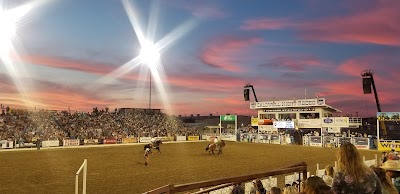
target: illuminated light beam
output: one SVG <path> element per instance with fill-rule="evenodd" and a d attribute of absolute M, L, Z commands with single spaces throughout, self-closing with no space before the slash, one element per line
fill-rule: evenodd
<path fill-rule="evenodd" d="M 167 46 L 172 46 L 173 43 L 190 31 L 198 24 L 198 21 L 195 19 L 190 19 L 171 32 L 169 33 L 156 43 L 155 42 L 156 47 L 160 49 L 160 51 L 165 49 L 169 47 Z"/>
<path fill-rule="evenodd" d="M 122 3 L 135 33 L 142 48 L 141 52 L 138 56 L 134 58 L 135 63 L 128 62 L 121 67 L 108 74 L 103 78 L 99 79 L 103 84 L 122 76 L 140 64 L 146 64 L 150 70 L 151 77 L 155 80 L 156 86 L 164 106 L 169 113 L 171 111 L 167 96 L 166 89 L 167 88 L 162 81 L 166 80 L 166 75 L 160 58 L 161 52 L 195 27 L 197 23 L 196 20 L 192 19 L 187 21 L 169 33 L 158 42 L 154 43 L 154 38 L 156 27 L 156 20 L 157 16 L 154 10 L 158 10 L 159 5 L 154 3 L 151 8 L 152 12 L 151 11 L 146 37 L 144 34 L 134 7 L 128 0 L 122 0 Z M 142 68 L 140 73 L 139 80 L 140 81 L 146 80 L 143 72 L 144 68 Z M 92 89 L 100 87 L 91 87 Z"/>
<path fill-rule="evenodd" d="M 21 79 L 28 77 L 29 74 L 27 73 L 23 63 L 17 62 L 21 64 L 16 64 L 11 60 L 11 56 L 19 58 L 18 52 L 18 48 L 23 46 L 14 44 L 18 41 L 16 36 L 16 32 L 19 26 L 22 25 L 22 22 L 27 19 L 28 13 L 39 7 L 48 3 L 48 0 L 44 0 L 40 1 L 32 1 L 9 10 L 5 10 L 3 1 L 0 1 L 0 58 L 20 95 L 22 99 L 21 101 L 25 103 L 26 106 L 34 104 L 36 103 L 26 98 L 26 89 L 25 85 Z M 32 90 L 32 86 L 28 87 Z"/>
<path fill-rule="evenodd" d="M 140 57 L 141 56 L 137 56 L 124 64 L 113 71 L 102 77 L 93 83 L 107 84 L 111 82 L 116 78 L 121 77 L 128 73 L 132 70 L 137 67 L 141 64 Z M 90 86 L 91 90 L 95 90 L 99 89 L 100 85 L 96 85 L 94 86 Z"/>
<path fill-rule="evenodd" d="M 136 11 L 135 12 L 133 5 L 128 1 L 130 0 L 122 0 L 123 5 L 125 10 L 127 14 L 134 31 L 139 41 L 140 45 L 143 45 L 145 40 L 146 40 L 145 36 L 143 34 L 141 26 L 139 22 L 139 18 L 135 15 Z"/>
<path fill-rule="evenodd" d="M 149 40 L 153 40 L 155 39 L 155 35 L 157 28 L 158 21 L 157 20 L 159 15 L 160 5 L 159 1 L 153 1 L 153 4 L 152 2 L 150 10 L 149 14 L 149 18 L 147 32 L 147 39 Z"/>

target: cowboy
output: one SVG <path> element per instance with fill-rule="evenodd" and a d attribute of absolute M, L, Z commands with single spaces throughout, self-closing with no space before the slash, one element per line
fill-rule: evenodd
<path fill-rule="evenodd" d="M 214 144 L 218 145 L 219 142 L 218 137 L 215 137 L 214 140 Z"/>
<path fill-rule="evenodd" d="M 382 164 L 381 168 L 385 170 L 386 170 L 386 174 L 392 179 L 395 180 L 393 181 L 394 185 L 400 194 L 400 164 L 399 160 L 392 160 L 390 159 L 386 161 L 386 162 Z"/>
<path fill-rule="evenodd" d="M 146 148 L 145 151 L 144 156 L 145 162 L 145 166 L 148 166 L 149 164 L 149 157 L 151 150 L 150 152 L 150 148 Z"/>

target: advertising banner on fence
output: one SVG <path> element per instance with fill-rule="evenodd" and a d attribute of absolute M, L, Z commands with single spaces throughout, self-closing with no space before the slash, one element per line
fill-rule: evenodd
<path fill-rule="evenodd" d="M 390 151 L 391 149 L 395 149 L 396 151 L 400 151 L 400 142 L 398 141 L 380 141 L 378 144 L 378 150 L 383 151 Z"/>
<path fill-rule="evenodd" d="M 252 116 L 251 121 L 251 126 L 258 126 L 258 117 L 254 118 Z"/>
<path fill-rule="evenodd" d="M 122 143 L 137 143 L 137 138 L 133 137 L 135 138 L 122 138 Z"/>
<path fill-rule="evenodd" d="M 276 128 L 292 129 L 294 129 L 295 128 L 294 123 L 293 121 L 274 121 L 273 123 L 273 127 Z"/>
<path fill-rule="evenodd" d="M 273 135 L 269 136 L 271 137 L 271 144 L 280 144 L 280 139 L 279 135 Z"/>
<path fill-rule="evenodd" d="M 321 146 L 322 148 L 322 137 L 320 136 L 310 136 L 309 139 L 309 145 L 312 146 Z"/>
<path fill-rule="evenodd" d="M 369 149 L 369 139 L 367 138 L 358 137 L 354 137 L 353 139 L 355 147 L 357 147 L 359 149 Z"/>
<path fill-rule="evenodd" d="M 79 146 L 80 143 L 78 139 L 64 139 L 63 142 L 63 146 Z"/>
<path fill-rule="evenodd" d="M 223 139 L 221 140 L 230 141 L 236 141 L 236 136 L 232 134 L 223 134 L 221 138 Z"/>
<path fill-rule="evenodd" d="M 188 141 L 198 141 L 199 140 L 199 136 L 188 136 Z M 212 140 L 215 138 L 210 136 L 209 140 L 210 139 L 212 138 Z"/>
<path fill-rule="evenodd" d="M 379 121 L 400 121 L 400 112 L 377 112 L 377 117 Z"/>
<path fill-rule="evenodd" d="M 117 139 L 113 138 L 107 138 L 109 139 L 104 139 L 103 144 L 116 144 L 117 143 Z"/>
<path fill-rule="evenodd" d="M 84 139 L 84 145 L 90 145 L 99 144 L 99 140 L 97 139 Z"/>
<path fill-rule="evenodd" d="M 151 137 L 140 137 L 139 139 L 140 143 L 147 143 L 151 142 Z"/>
<path fill-rule="evenodd" d="M 47 141 L 43 141 L 42 143 L 42 147 L 58 147 L 59 145 L 59 140 L 49 140 Z"/>
<path fill-rule="evenodd" d="M 176 141 L 186 141 L 186 136 L 177 136 Z"/>

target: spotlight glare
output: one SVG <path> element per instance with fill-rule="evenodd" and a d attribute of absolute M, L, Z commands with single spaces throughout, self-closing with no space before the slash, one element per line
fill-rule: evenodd
<path fill-rule="evenodd" d="M 13 38 L 14 37 L 16 32 L 16 28 L 15 21 L 11 18 L 7 17 L 7 14 L 3 13 L 0 13 L 0 29 L 1 27 L 0 34 L 0 50 L 4 55 L 4 52 L 7 52 L 8 48 L 9 48 Z"/>
<path fill-rule="evenodd" d="M 152 65 L 159 60 L 160 56 L 159 50 L 153 43 L 149 41 L 145 41 L 142 46 L 141 52 L 140 53 L 140 57 L 142 62 L 147 64 L 148 65 Z"/>

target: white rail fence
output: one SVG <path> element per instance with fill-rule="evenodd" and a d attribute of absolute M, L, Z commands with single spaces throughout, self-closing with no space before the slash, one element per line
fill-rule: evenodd
<path fill-rule="evenodd" d="M 77 194 L 79 193 L 78 189 L 79 191 L 79 175 L 82 170 L 83 170 L 83 173 L 82 194 L 86 194 L 86 189 L 87 173 L 87 159 L 84 159 L 84 161 L 77 172 L 76 171 L 75 182 L 75 194 Z"/>

